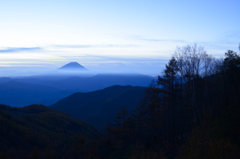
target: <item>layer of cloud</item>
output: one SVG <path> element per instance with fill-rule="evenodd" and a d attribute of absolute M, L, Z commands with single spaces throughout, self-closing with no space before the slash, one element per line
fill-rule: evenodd
<path fill-rule="evenodd" d="M 129 36 L 132 38 L 136 40 L 139 40 L 153 42 L 172 42 L 177 43 L 175 42 L 180 43 L 187 43 L 187 41 L 186 40 L 174 39 L 164 39 L 152 38 L 148 38 L 141 36 Z"/>
<path fill-rule="evenodd" d="M 115 48 L 113 47 L 118 48 L 126 48 L 133 47 L 137 47 L 137 45 L 127 44 L 123 45 L 117 44 L 104 44 L 100 45 L 52 45 L 53 47 L 64 48 Z"/>
<path fill-rule="evenodd" d="M 124 45 L 114 44 L 106 44 L 104 45 L 50 45 L 50 48 L 51 47 L 60 48 L 122 48 L 137 47 L 136 45 L 128 44 Z M 0 49 L 0 53 L 11 53 L 24 52 L 28 51 L 27 52 L 33 51 L 32 52 L 43 50 L 47 50 L 49 48 L 49 46 L 45 46 L 46 47 L 6 47 L 2 49 Z"/>
<path fill-rule="evenodd" d="M 148 57 L 150 58 L 144 57 L 131 57 L 115 56 L 106 56 L 90 55 L 84 55 L 80 56 L 60 56 L 64 59 L 72 60 L 77 59 L 84 59 L 89 62 L 91 63 L 92 62 L 100 63 L 103 62 L 120 62 L 118 61 L 130 63 L 133 62 L 153 62 L 168 61 L 169 59 L 170 58 L 162 57 L 153 57 L 155 58 Z"/>
<path fill-rule="evenodd" d="M 44 49 L 40 47 L 8 47 L 4 49 L 0 49 L 0 53 L 13 53 L 27 51 L 38 51 Z"/>
<path fill-rule="evenodd" d="M 188 42 L 184 40 L 172 39 L 154 39 L 142 38 L 141 40 L 147 41 L 160 42 L 174 42 L 181 43 L 185 43 Z"/>

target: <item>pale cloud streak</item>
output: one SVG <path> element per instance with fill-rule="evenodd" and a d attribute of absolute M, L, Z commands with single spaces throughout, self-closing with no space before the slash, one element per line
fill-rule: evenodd
<path fill-rule="evenodd" d="M 181 43 L 187 43 L 187 41 L 186 40 L 178 39 L 168 39 L 154 38 L 148 38 L 141 36 L 130 36 L 131 39 L 144 41 L 153 42 L 166 42 Z"/>
<path fill-rule="evenodd" d="M 122 45 L 118 44 L 103 44 L 101 45 L 52 45 L 53 47 L 62 48 L 125 48 L 134 47 L 138 47 L 137 45 L 129 44 Z"/>
<path fill-rule="evenodd" d="M 38 47 L 8 47 L 4 49 L 0 49 L 0 53 L 13 53 L 20 52 L 24 52 L 28 51 L 28 52 L 32 51 L 36 52 L 34 51 L 39 51 L 43 49 L 44 48 Z"/>
<path fill-rule="evenodd" d="M 4 47 L 1 49 L 0 47 L 0 53 L 10 53 L 27 52 L 35 52 L 44 51 L 48 51 L 49 48 L 69 48 L 74 49 L 74 48 L 78 49 L 85 48 L 132 48 L 139 47 L 139 46 L 131 44 L 122 44 L 124 45 L 118 44 L 101 44 L 99 45 L 49 45 L 38 47 Z"/>

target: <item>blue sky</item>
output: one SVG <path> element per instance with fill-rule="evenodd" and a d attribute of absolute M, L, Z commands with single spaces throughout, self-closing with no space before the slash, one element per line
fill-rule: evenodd
<path fill-rule="evenodd" d="M 8 75 L 6 70 L 37 69 L 55 69 L 71 61 L 76 61 L 91 70 L 102 69 L 129 69 L 134 72 L 138 72 L 146 74 L 155 75 L 160 73 L 178 45 L 179 46 L 196 43 L 204 47 L 208 54 L 218 57 L 224 57 L 224 53 L 229 49 L 237 51 L 240 40 L 240 24 L 239 20 L 240 8 L 240 0 L 203 0 L 199 1 L 181 0 L 92 0 L 85 1 L 77 0 L 20 0 L 0 0 L 0 70 L 6 71 L 2 75 Z"/>

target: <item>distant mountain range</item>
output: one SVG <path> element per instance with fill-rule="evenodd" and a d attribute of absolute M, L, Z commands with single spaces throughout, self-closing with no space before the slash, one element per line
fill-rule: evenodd
<path fill-rule="evenodd" d="M 32 84 L 21 82 L 17 80 L 9 79 L 11 80 L 1 83 L 1 79 L 0 82 L 0 103 L 3 104 L 10 105 L 16 107 L 21 107 L 26 106 L 32 104 L 42 104 L 49 105 L 75 92 L 73 91 L 61 90 L 61 89 L 39 84 Z"/>
<path fill-rule="evenodd" d="M 55 75 L 51 76 L 38 76 L 15 78 L 0 78 L 0 103 L 3 104 L 10 105 L 16 107 L 21 107 L 26 106 L 32 104 L 42 104 L 48 106 L 55 103 L 61 99 L 70 95 L 77 92 L 89 92 L 98 90 L 115 85 L 127 86 L 126 85 L 147 87 L 151 81 L 155 79 L 154 77 L 138 74 L 100 74 L 90 77 L 68 76 L 59 76 Z"/>
<path fill-rule="evenodd" d="M 117 114 L 123 106 L 127 108 L 130 113 L 139 103 L 145 92 L 145 87 L 120 86 L 112 86 L 98 91 L 86 93 L 76 93 L 69 96 L 65 98 L 50 106 L 51 108 L 62 111 L 77 119 L 85 121 L 96 128 L 102 131 L 108 122 L 113 122 Z"/>

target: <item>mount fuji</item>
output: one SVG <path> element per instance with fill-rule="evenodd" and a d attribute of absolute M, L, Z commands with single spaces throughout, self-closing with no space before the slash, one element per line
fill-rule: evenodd
<path fill-rule="evenodd" d="M 78 63 L 76 62 L 71 62 L 59 68 L 58 70 L 63 71 L 85 71 L 89 70 L 87 69 Z"/>

